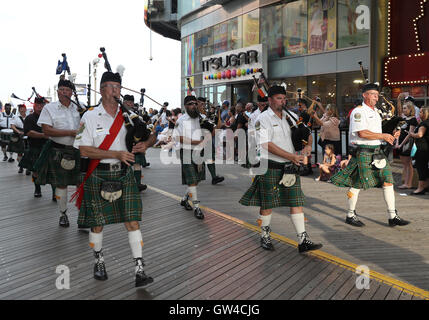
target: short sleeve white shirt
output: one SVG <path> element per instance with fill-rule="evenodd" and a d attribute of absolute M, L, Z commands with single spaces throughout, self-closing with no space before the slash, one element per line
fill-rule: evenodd
<path fill-rule="evenodd" d="M 190 140 L 201 140 L 202 134 L 199 118 L 191 118 L 186 112 L 177 120 L 175 128 L 173 131 L 173 136 L 176 141 L 180 141 L 179 137 L 184 137 Z M 196 145 L 192 145 L 189 143 L 181 144 L 181 148 L 189 150 L 195 149 Z"/>
<path fill-rule="evenodd" d="M 255 127 L 258 139 L 258 144 L 262 144 L 271 142 L 288 153 L 294 154 L 295 150 L 292 141 L 292 135 L 290 126 L 286 119 L 287 113 L 283 110 L 281 120 L 270 107 L 266 112 L 261 113 L 256 120 Z M 290 161 L 286 159 L 265 151 L 266 152 L 261 152 L 261 157 L 270 160 L 282 163 Z M 291 113 L 295 119 L 299 119 L 297 115 L 291 112 Z M 290 118 L 293 124 L 295 124 L 294 120 Z"/>
<path fill-rule="evenodd" d="M 79 130 L 80 116 L 76 106 L 72 103 L 67 107 L 63 105 L 58 101 L 47 104 L 48 105 L 44 106 L 39 118 L 37 123 L 41 128 L 43 124 L 51 126 L 56 129 L 65 130 Z M 74 137 L 69 136 L 67 137 L 50 137 L 50 139 L 57 143 L 69 146 L 72 146 L 74 142 Z"/>
<path fill-rule="evenodd" d="M 6 114 L 6 112 L 1 112 L 0 115 L 0 127 L 10 129 L 11 125 L 12 125 L 16 116 L 12 113 L 9 115 Z"/>
<path fill-rule="evenodd" d="M 350 118 L 350 122 L 349 137 L 350 144 L 359 145 L 363 145 L 376 146 L 381 145 L 382 141 L 380 140 L 370 140 L 359 137 L 358 132 L 366 130 L 376 133 L 382 133 L 382 121 L 380 116 L 377 110 L 371 108 L 364 103 L 363 103 L 362 107 L 355 108 L 351 114 Z"/>
<path fill-rule="evenodd" d="M 81 120 L 80 127 L 73 146 L 78 149 L 81 146 L 99 147 L 109 133 L 117 114 L 113 117 L 107 113 L 102 104 L 100 106 L 86 112 Z M 124 124 L 123 124 L 118 134 L 109 149 L 111 151 L 128 151 L 126 147 L 126 136 L 127 132 Z M 119 159 L 102 159 L 100 163 L 117 163 Z M 119 107 L 117 112 L 120 112 Z"/>
<path fill-rule="evenodd" d="M 15 116 L 14 119 L 13 119 L 11 124 L 15 125 L 17 129 L 22 129 L 24 128 L 24 124 L 20 117 L 20 114 L 19 116 Z M 26 119 L 24 118 L 23 118 L 24 120 Z"/>

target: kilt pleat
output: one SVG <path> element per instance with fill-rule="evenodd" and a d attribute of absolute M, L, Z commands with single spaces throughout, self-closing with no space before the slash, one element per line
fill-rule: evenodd
<path fill-rule="evenodd" d="M 120 223 L 135 221 L 141 221 L 142 211 L 142 201 L 134 177 L 132 168 L 127 168 L 125 173 L 122 171 L 112 172 L 105 170 L 96 169 L 91 175 L 85 183 L 84 188 L 84 195 L 78 218 L 78 223 L 92 227 Z M 110 202 L 102 198 L 100 193 L 101 189 L 101 185 L 103 181 L 121 181 L 123 186 L 121 198 L 113 202 Z M 85 175 L 81 174 L 81 182 Z"/>
<path fill-rule="evenodd" d="M 64 149 L 54 148 L 51 143 L 47 142 L 44 146 L 41 153 L 34 166 L 34 168 L 37 174 L 36 183 L 41 185 L 50 184 L 55 187 L 62 186 L 77 185 L 79 180 L 80 172 L 80 154 L 79 150 L 72 147 L 68 147 Z M 75 168 L 71 170 L 65 170 L 61 165 L 61 160 L 64 154 L 71 155 L 75 161 Z"/>
<path fill-rule="evenodd" d="M 245 206 L 252 206 L 259 207 L 263 210 L 271 209 L 279 207 L 301 207 L 305 205 L 305 197 L 301 188 L 300 177 L 296 176 L 296 182 L 294 186 L 288 188 L 279 184 L 283 176 L 283 170 L 279 169 L 268 169 L 265 175 L 256 176 L 251 186 L 239 201 L 239 203 Z"/>
<path fill-rule="evenodd" d="M 383 169 L 374 169 L 372 165 L 372 153 L 364 152 L 358 152 L 356 156 L 351 159 L 348 166 L 343 170 L 331 177 L 331 180 L 333 184 L 339 187 L 350 187 L 361 190 L 367 190 L 371 188 L 375 188 L 382 187 L 384 183 L 394 184 L 394 181 L 390 165 L 388 161 L 386 167 Z M 365 148 L 375 148 L 377 147 L 365 146 Z"/>
<path fill-rule="evenodd" d="M 19 164 L 20 167 L 27 169 L 31 171 L 34 171 L 33 167 L 39 156 L 41 152 L 42 148 L 33 147 L 29 147 L 31 148 L 26 149 L 22 158 Z"/>
<path fill-rule="evenodd" d="M 205 169 L 205 165 L 204 163 L 200 166 L 200 170 L 198 169 L 198 165 L 196 164 L 192 161 L 185 161 L 188 162 L 192 162 L 188 164 L 183 163 L 185 162 L 184 160 L 183 149 L 181 149 L 180 152 L 181 167 L 182 179 L 182 185 L 194 185 L 206 179 Z"/>

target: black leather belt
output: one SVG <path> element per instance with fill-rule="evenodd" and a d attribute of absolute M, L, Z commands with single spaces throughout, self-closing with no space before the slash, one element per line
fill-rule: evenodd
<path fill-rule="evenodd" d="M 70 146 L 62 144 L 57 143 L 53 141 L 50 143 L 52 143 L 52 147 L 60 149 L 73 148 L 73 146 Z"/>
<path fill-rule="evenodd" d="M 268 162 L 268 168 L 271 169 L 284 169 L 285 165 L 290 163 L 281 163 L 270 160 Z"/>
<path fill-rule="evenodd" d="M 128 167 L 127 166 L 126 164 L 121 162 L 120 164 L 118 163 L 119 164 L 102 163 L 98 164 L 97 168 L 98 170 L 113 171 L 117 171 L 124 170 Z"/>
<path fill-rule="evenodd" d="M 358 151 L 360 152 L 373 154 L 374 153 L 379 153 L 381 150 L 380 146 L 375 149 L 362 147 L 358 147 Z"/>

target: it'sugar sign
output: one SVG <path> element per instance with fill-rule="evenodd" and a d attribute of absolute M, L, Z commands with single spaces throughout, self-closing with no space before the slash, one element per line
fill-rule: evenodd
<path fill-rule="evenodd" d="M 356 280 L 356 288 L 359 290 L 369 290 L 370 288 L 370 269 L 366 266 L 358 266 L 356 269 L 356 274 L 358 274 L 358 276 Z"/>
<path fill-rule="evenodd" d="M 56 273 L 59 274 L 61 275 L 57 277 L 56 282 L 56 288 L 59 290 L 70 289 L 70 270 L 67 266 L 63 265 L 60 265 L 56 267 Z"/>

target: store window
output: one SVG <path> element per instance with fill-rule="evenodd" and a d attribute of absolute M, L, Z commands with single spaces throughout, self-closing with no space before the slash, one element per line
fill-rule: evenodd
<path fill-rule="evenodd" d="M 337 29 L 336 22 L 337 11 L 336 0 L 308 0 L 308 53 L 316 53 L 325 51 L 336 50 L 336 36 L 337 38 L 336 29 Z"/>
<path fill-rule="evenodd" d="M 239 17 L 232 19 L 228 21 L 228 49 L 227 51 L 235 50 L 243 47 L 243 26 L 242 22 L 243 20 L 242 16 L 239 16 Z"/>
<path fill-rule="evenodd" d="M 214 49 L 214 54 L 220 53 L 228 51 L 228 22 L 226 22 L 214 26 L 213 29 Z"/>
<path fill-rule="evenodd" d="M 261 41 L 267 48 L 268 59 L 272 60 L 277 58 L 306 53 L 307 45 L 307 1 L 301 0 L 299 1 L 294 1 L 284 4 L 273 6 L 268 6 L 260 10 L 261 20 Z"/>
<path fill-rule="evenodd" d="M 337 75 L 337 81 L 338 87 L 337 89 L 338 99 L 337 99 L 340 115 L 344 117 L 348 115 L 349 111 L 354 107 L 354 103 L 359 99 L 362 99 L 361 90 L 363 83 L 362 76 L 360 72 L 350 72 L 346 73 L 341 73 Z"/>
<path fill-rule="evenodd" d="M 319 97 L 321 101 L 324 106 L 328 104 L 336 104 L 336 74 L 330 74 L 328 75 L 321 75 L 308 77 L 309 92 L 308 96 L 312 99 Z"/>
<path fill-rule="evenodd" d="M 251 12 L 242 16 L 243 22 L 243 47 L 246 47 L 254 45 L 259 44 L 259 9 Z"/>
<path fill-rule="evenodd" d="M 212 28 L 208 28 L 208 29 L 203 30 L 195 34 L 195 72 L 202 72 L 202 63 L 201 65 L 202 58 L 213 54 L 213 39 Z"/>
<path fill-rule="evenodd" d="M 289 78 L 278 81 L 274 80 L 271 84 L 276 84 L 281 85 L 282 83 L 286 84 L 287 88 L 287 96 L 288 106 L 292 107 L 297 105 L 298 99 L 298 90 L 301 89 L 302 94 L 307 95 L 308 95 L 307 84 L 307 78 L 305 77 L 295 77 L 293 78 Z"/>
<path fill-rule="evenodd" d="M 343 48 L 363 45 L 367 45 L 369 43 L 370 23 L 371 19 L 370 10 L 370 0 L 338 0 L 338 48 Z"/>

